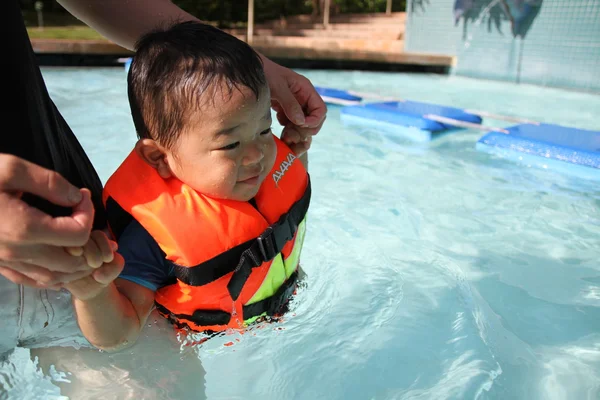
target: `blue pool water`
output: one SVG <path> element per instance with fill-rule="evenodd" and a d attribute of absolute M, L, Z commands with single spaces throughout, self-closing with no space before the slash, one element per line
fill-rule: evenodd
<path fill-rule="evenodd" d="M 382 137 L 374 128 L 342 126 L 337 108 L 331 107 L 326 124 L 315 140 L 309 156 L 313 193 L 302 263 L 307 275 L 307 287 L 299 292 L 285 321 L 240 335 L 234 334 L 206 342 L 198 352 L 206 372 L 206 396 L 210 399 L 594 399 L 600 398 L 600 190 L 598 183 L 520 164 L 476 151 L 475 144 L 483 132 L 461 131 L 424 146 Z M 355 72 L 301 71 L 317 85 L 484 110 L 585 129 L 600 129 L 600 96 L 539 87 L 430 75 Z M 55 102 L 74 129 L 104 182 L 134 145 L 135 137 L 126 99 L 125 76 L 121 69 L 44 69 L 44 75 Z M 500 121 L 484 120 L 487 125 L 506 126 Z"/>

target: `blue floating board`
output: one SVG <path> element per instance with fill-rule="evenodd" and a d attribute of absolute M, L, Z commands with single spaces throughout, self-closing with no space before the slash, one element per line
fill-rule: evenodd
<path fill-rule="evenodd" d="M 479 150 L 498 155 L 505 158 L 527 163 L 541 168 L 550 169 L 592 179 L 600 179 L 600 132 L 547 124 L 534 125 L 529 123 L 506 128 L 510 134 L 491 132 L 480 138 L 475 147 Z"/>
<path fill-rule="evenodd" d="M 358 103 L 362 101 L 362 97 L 351 94 L 347 91 L 338 89 L 315 86 L 315 89 L 319 95 L 323 98 L 326 103 L 333 104 L 327 98 L 349 101 Z"/>
<path fill-rule="evenodd" d="M 403 137 L 416 142 L 427 142 L 449 132 L 456 131 L 457 127 L 446 125 L 424 117 L 430 114 L 472 123 L 480 124 L 483 120 L 479 116 L 468 113 L 461 109 L 428 103 L 409 101 L 393 101 L 389 102 L 369 103 L 352 106 L 346 106 L 341 109 L 341 119 L 343 123 L 352 125 L 359 124 L 379 129 L 394 136 Z"/>
<path fill-rule="evenodd" d="M 132 58 L 130 57 L 131 58 L 127 58 L 124 63 L 124 67 L 126 74 L 128 73 L 132 62 Z"/>

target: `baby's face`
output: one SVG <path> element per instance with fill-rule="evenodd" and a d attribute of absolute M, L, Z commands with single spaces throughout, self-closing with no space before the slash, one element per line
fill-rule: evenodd
<path fill-rule="evenodd" d="M 274 164 L 276 156 L 276 146 L 271 130 L 270 92 L 267 86 L 261 90 L 258 100 L 248 87 L 241 90 L 234 89 L 231 96 L 216 89 L 214 101 L 203 103 L 201 111 L 192 116 L 186 128 L 171 151 L 167 151 L 167 160 L 173 174 L 184 183 L 201 193 L 214 198 L 247 201 L 254 197 Z"/>

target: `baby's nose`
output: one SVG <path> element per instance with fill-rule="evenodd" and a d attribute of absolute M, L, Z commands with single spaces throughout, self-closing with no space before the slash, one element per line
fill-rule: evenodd
<path fill-rule="evenodd" d="M 258 143 L 249 146 L 245 155 L 244 160 L 244 165 L 248 165 L 255 164 L 259 163 L 264 157 L 264 145 Z"/>

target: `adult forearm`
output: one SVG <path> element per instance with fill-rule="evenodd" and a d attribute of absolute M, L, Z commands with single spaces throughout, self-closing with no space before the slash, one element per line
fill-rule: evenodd
<path fill-rule="evenodd" d="M 73 302 L 79 325 L 84 335 L 91 344 L 100 349 L 108 351 L 117 351 L 135 342 L 141 330 L 141 322 L 130 300 L 117 289 L 113 282 L 93 299 L 81 300 L 74 298 Z"/>
<path fill-rule="evenodd" d="M 119 45 L 133 51 L 136 42 L 142 35 L 158 27 L 166 25 L 176 21 L 199 20 L 193 16 L 184 11 L 169 0 L 58 0 L 58 2 L 72 14 L 110 40 Z"/>

